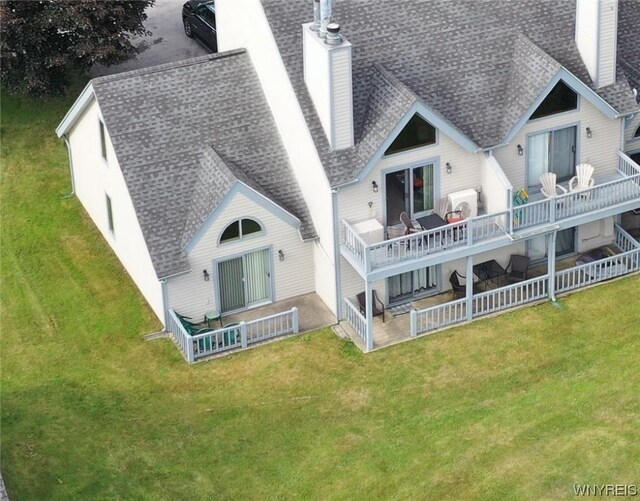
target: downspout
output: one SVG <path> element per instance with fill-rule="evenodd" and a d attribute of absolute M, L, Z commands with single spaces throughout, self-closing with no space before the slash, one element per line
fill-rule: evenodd
<path fill-rule="evenodd" d="M 74 178 L 73 165 L 72 154 L 70 145 L 67 134 L 63 134 L 63 139 L 67 148 L 69 161 L 70 178 L 71 184 L 71 192 L 61 198 L 66 199 L 73 197 L 75 194 L 75 182 Z"/>
<path fill-rule="evenodd" d="M 334 255 L 335 286 L 336 306 L 336 315 L 338 322 L 341 318 L 341 306 L 342 304 L 340 295 L 341 287 L 340 259 L 339 244 L 338 197 L 339 187 L 331 189 L 332 200 L 333 222 Z"/>
<path fill-rule="evenodd" d="M 161 279 L 160 282 L 162 291 L 163 311 L 163 322 L 165 330 L 167 326 L 168 320 L 168 296 L 167 279 Z"/>

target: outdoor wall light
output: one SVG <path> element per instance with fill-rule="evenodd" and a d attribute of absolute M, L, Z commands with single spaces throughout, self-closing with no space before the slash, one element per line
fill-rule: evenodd
<path fill-rule="evenodd" d="M 284 252 L 282 250 L 278 250 L 278 253 L 279 261 L 281 261 L 281 262 L 285 260 Z"/>
<path fill-rule="evenodd" d="M 453 173 L 452 172 L 452 165 L 448 162 L 446 162 L 446 172 L 449 174 Z"/>
<path fill-rule="evenodd" d="M 592 131 L 590 127 L 586 127 L 586 134 L 587 138 L 592 138 Z"/>
<path fill-rule="evenodd" d="M 205 268 L 203 271 L 203 275 L 204 281 L 209 281 L 210 277 L 208 272 Z"/>
<path fill-rule="evenodd" d="M 524 152 L 522 145 L 518 144 L 517 147 L 517 152 L 519 156 L 523 156 Z"/>
<path fill-rule="evenodd" d="M 379 187 L 376 181 L 372 181 L 372 188 L 374 193 L 378 193 L 379 189 Z"/>

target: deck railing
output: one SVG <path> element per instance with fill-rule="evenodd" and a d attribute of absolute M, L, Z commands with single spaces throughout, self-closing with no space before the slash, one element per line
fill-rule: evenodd
<path fill-rule="evenodd" d="M 518 206 L 513 208 L 513 231 L 539 225 L 545 224 L 551 221 L 551 206 L 550 199 L 545 199 Z"/>
<path fill-rule="evenodd" d="M 298 309 L 294 306 L 291 310 L 276 314 L 256 320 L 246 322 L 247 338 L 247 343 L 249 345 L 284 335 L 298 333 L 299 327 Z"/>
<path fill-rule="evenodd" d="M 171 333 L 176 344 L 188 362 L 192 363 L 199 359 L 230 350 L 246 348 L 250 345 L 278 337 L 299 332 L 299 315 L 297 307 L 293 307 L 291 310 L 246 322 L 242 322 L 219 329 L 206 331 L 195 335 L 189 335 L 173 310 L 169 310 L 166 330 Z"/>
<path fill-rule="evenodd" d="M 548 294 L 548 275 L 545 275 L 496 289 L 487 291 L 473 296 L 473 318 L 493 313 L 510 308 L 545 298 Z"/>
<path fill-rule="evenodd" d="M 640 242 L 634 238 L 628 233 L 620 226 L 616 222 L 615 227 L 615 243 L 623 252 L 627 252 L 635 249 L 640 248 Z"/>
<path fill-rule="evenodd" d="M 504 211 L 472 218 L 437 228 L 418 232 L 369 245 L 358 235 L 347 221 L 343 220 L 344 236 L 344 244 L 367 271 L 411 259 L 415 259 L 448 249 L 471 245 L 475 242 L 490 239 L 505 234 L 508 223 L 509 211 Z"/>
<path fill-rule="evenodd" d="M 556 274 L 555 287 L 558 293 L 569 291 L 617 277 L 640 270 L 640 247 L 636 249 L 593 262 L 573 267 L 569 269 L 561 271 Z"/>
<path fill-rule="evenodd" d="M 190 363 L 194 361 L 193 346 L 191 336 L 189 335 L 173 310 L 168 310 L 166 330 L 172 334 L 174 341 L 187 361 Z"/>
<path fill-rule="evenodd" d="M 344 300 L 346 306 L 345 311 L 346 320 L 362 341 L 364 346 L 367 347 L 367 333 L 368 327 L 366 318 L 360 313 L 359 308 L 354 305 L 349 299 L 345 297 Z"/>
<path fill-rule="evenodd" d="M 410 312 L 410 321 L 411 329 L 410 334 L 413 338 L 420 334 L 436 330 L 451 325 L 463 322 L 467 320 L 467 304 L 466 299 L 461 299 L 446 303 L 418 311 L 414 310 Z"/>
<path fill-rule="evenodd" d="M 640 173 L 640 166 L 632 160 L 629 156 L 622 152 L 623 151 L 618 150 L 619 163 L 617 169 L 619 173 L 623 175 L 628 177 L 632 177 Z"/>

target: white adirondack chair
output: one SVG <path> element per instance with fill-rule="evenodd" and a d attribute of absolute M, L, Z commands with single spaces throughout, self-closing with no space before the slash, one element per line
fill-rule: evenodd
<path fill-rule="evenodd" d="M 557 175 L 552 172 L 548 172 L 539 177 L 542 186 L 541 191 L 545 197 L 549 198 L 557 196 L 559 194 L 564 194 L 568 191 L 563 187 L 556 184 Z"/>
<path fill-rule="evenodd" d="M 576 175 L 569 182 L 569 190 L 572 192 L 585 190 L 590 188 L 594 186 L 595 181 L 592 176 L 595 169 L 590 164 L 582 163 L 576 166 Z"/>

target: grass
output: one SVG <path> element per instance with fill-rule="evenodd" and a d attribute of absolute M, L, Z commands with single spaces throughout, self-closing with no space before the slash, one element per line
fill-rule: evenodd
<path fill-rule="evenodd" d="M 563 298 L 561 310 L 547 304 L 510 313 L 364 356 L 326 329 L 212 362 L 188 366 L 169 340 L 146 342 L 140 337 L 160 326 L 75 198 L 64 198 L 70 187 L 65 147 L 52 133 L 71 101 L 66 99 L 38 102 L 2 95 L 2 389 L 2 472 L 12 499 L 154 499 L 323 498 L 342 499 L 401 498 L 460 499 L 572 499 L 572 483 L 640 483 L 640 308 L 640 279 L 632 277 Z"/>

